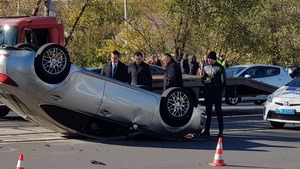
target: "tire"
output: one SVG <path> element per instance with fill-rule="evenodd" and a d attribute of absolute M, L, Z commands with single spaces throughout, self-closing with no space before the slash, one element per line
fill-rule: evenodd
<path fill-rule="evenodd" d="M 13 47 L 25 49 L 27 50 L 36 52 L 37 51 L 35 47 L 33 45 L 25 43 L 21 43 L 17 44 Z"/>
<path fill-rule="evenodd" d="M 183 126 L 187 124 L 191 118 L 193 111 L 194 103 L 193 103 L 191 94 L 184 89 L 182 88 L 172 87 L 174 88 L 170 88 L 163 92 L 160 105 L 160 114 L 164 122 L 168 125 L 174 127 L 179 127 Z"/>
<path fill-rule="evenodd" d="M 283 122 L 278 122 L 270 121 L 270 123 L 272 126 L 273 127 L 279 129 L 284 127 L 285 123 Z"/>
<path fill-rule="evenodd" d="M 34 65 L 37 76 L 43 81 L 50 84 L 56 84 L 62 82 L 68 75 L 70 70 L 71 64 L 69 54 L 67 50 L 62 46 L 57 44 L 51 43 L 49 43 L 44 45 L 37 51 L 35 61 L 35 65 Z"/>
<path fill-rule="evenodd" d="M 226 98 L 226 104 L 231 105 L 237 105 L 241 100 L 241 98 L 239 97 L 229 97 L 231 98 Z"/>
<path fill-rule="evenodd" d="M 5 117 L 10 111 L 11 110 L 7 107 L 3 107 L 5 108 L 1 108 L 0 111 L 0 117 Z"/>
<path fill-rule="evenodd" d="M 261 100 L 257 100 L 253 102 L 255 103 L 253 104 L 257 105 L 261 105 L 266 101 Z"/>

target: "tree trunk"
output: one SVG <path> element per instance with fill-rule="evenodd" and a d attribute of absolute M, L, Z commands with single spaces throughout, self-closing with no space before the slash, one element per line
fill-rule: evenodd
<path fill-rule="evenodd" d="M 37 14 L 39 10 L 40 5 L 42 1 L 43 0 L 38 0 L 38 1 L 34 10 L 33 11 L 32 16 L 37 16 Z"/>
<path fill-rule="evenodd" d="M 77 24 L 83 13 L 85 9 L 88 4 L 89 0 L 86 0 L 80 12 L 76 18 L 74 24 L 73 24 L 71 29 L 68 35 L 65 39 L 65 46 L 67 46 L 70 39 L 71 38 Z"/>

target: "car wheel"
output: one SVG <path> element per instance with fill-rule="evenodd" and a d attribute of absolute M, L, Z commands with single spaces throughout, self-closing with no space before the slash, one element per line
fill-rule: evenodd
<path fill-rule="evenodd" d="M 271 123 L 272 127 L 277 128 L 283 128 L 285 124 L 284 122 L 278 122 L 270 121 L 270 125 Z"/>
<path fill-rule="evenodd" d="M 36 52 L 36 49 L 33 45 L 25 43 L 21 43 L 17 44 L 13 47 L 20 48 L 32 51 Z"/>
<path fill-rule="evenodd" d="M 70 66 L 71 64 L 69 54 L 66 49 L 62 46 L 57 44 L 51 43 L 49 43 L 44 45 L 37 51 L 35 61 L 35 68 L 37 76 L 43 81 L 47 83 L 54 84 L 62 82 L 67 76 L 70 70 Z"/>
<path fill-rule="evenodd" d="M 170 88 L 163 92 L 161 100 L 160 109 L 160 113 L 162 118 L 164 122 L 170 126 L 175 127 L 179 127 L 183 126 L 187 124 L 191 118 L 193 110 L 193 103 L 191 94 L 187 91 L 185 89 L 173 87 L 174 88 Z"/>
<path fill-rule="evenodd" d="M 5 117 L 10 111 L 10 109 L 6 107 L 1 109 L 0 110 L 0 117 Z"/>
<path fill-rule="evenodd" d="M 241 98 L 239 97 L 231 97 L 226 99 L 226 104 L 231 105 L 237 105 L 241 100 Z"/>
<path fill-rule="evenodd" d="M 266 101 L 260 100 L 256 100 L 258 101 L 254 101 L 254 104 L 257 105 L 261 105 Z"/>

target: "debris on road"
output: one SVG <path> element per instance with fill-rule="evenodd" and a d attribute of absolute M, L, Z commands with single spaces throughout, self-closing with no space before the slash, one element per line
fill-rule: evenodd
<path fill-rule="evenodd" d="M 99 161 L 93 160 L 89 161 L 93 164 L 100 165 L 106 165 L 106 164 Z"/>

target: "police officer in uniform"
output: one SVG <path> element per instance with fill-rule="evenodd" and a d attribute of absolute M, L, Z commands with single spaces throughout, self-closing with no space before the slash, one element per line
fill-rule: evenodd
<path fill-rule="evenodd" d="M 207 55 L 208 61 L 208 65 L 205 66 L 203 71 L 203 75 L 201 77 L 202 82 L 204 85 L 204 91 L 205 105 L 207 118 L 205 126 L 205 129 L 203 133 L 200 134 L 203 136 L 210 136 L 210 128 L 211 124 L 212 108 L 213 104 L 215 105 L 215 109 L 218 121 L 218 125 L 219 131 L 218 137 L 223 137 L 223 128 L 224 130 L 223 121 L 223 117 L 221 105 L 222 103 L 222 93 L 225 88 L 226 84 L 226 75 L 225 68 L 220 64 L 216 61 L 217 57 L 216 52 L 212 51 Z"/>
<path fill-rule="evenodd" d="M 222 55 L 218 54 L 218 58 L 217 62 L 223 66 L 224 68 L 228 68 L 229 66 L 228 62 L 225 58 L 225 54 L 220 54 Z"/>

